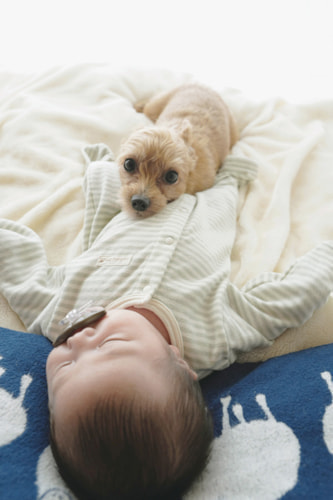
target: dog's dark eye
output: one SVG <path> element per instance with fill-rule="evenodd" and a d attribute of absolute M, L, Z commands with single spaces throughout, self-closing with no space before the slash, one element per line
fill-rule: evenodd
<path fill-rule="evenodd" d="M 176 171 L 170 170 L 165 174 L 164 178 L 165 182 L 169 184 L 173 184 L 177 182 L 178 178 L 178 174 Z"/>
<path fill-rule="evenodd" d="M 136 167 L 136 162 L 133 158 L 129 158 L 125 160 L 124 164 L 124 168 L 127 172 L 132 173 L 135 171 Z"/>

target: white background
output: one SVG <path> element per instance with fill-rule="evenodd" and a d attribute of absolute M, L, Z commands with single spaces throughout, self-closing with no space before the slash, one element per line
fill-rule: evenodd
<path fill-rule="evenodd" d="M 47 69 L 52 66 L 82 62 L 107 62 L 115 66 L 158 67 L 191 73 L 221 90 L 225 87 L 235 87 L 255 98 L 278 96 L 297 102 L 329 98 L 333 96 L 333 0 L 327 0 L 93 0 L 1 0 L 0 31 L 0 68 L 18 72 L 27 72 Z"/>

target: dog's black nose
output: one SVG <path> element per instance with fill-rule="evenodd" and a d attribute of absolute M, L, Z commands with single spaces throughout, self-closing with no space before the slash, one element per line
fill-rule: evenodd
<path fill-rule="evenodd" d="M 131 203 L 134 210 L 142 212 L 146 210 L 149 207 L 150 203 L 150 199 L 143 195 L 133 195 L 131 199 Z"/>

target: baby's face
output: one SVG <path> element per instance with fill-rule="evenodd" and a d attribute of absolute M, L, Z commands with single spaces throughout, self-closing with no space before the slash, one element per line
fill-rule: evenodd
<path fill-rule="evenodd" d="M 48 358 L 46 368 L 50 411 L 55 421 L 59 415 L 62 423 L 66 425 L 66 421 L 70 422 L 73 416 L 80 414 L 80 409 L 86 408 L 94 402 L 96 395 L 100 396 L 117 393 L 124 394 L 129 391 L 139 395 L 141 390 L 145 395 L 150 394 L 152 398 L 162 398 L 166 389 L 166 381 L 159 374 L 157 368 L 160 361 L 170 359 L 170 367 L 173 360 L 184 365 L 184 369 L 189 369 L 180 357 L 177 348 L 170 346 L 157 329 L 145 318 L 135 311 L 115 309 L 110 311 L 100 320 L 76 333 L 65 342 L 52 350 Z"/>

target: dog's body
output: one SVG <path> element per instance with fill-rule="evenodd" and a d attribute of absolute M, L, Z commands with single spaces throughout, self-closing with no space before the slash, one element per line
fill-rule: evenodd
<path fill-rule="evenodd" d="M 118 160 L 122 185 L 121 196 L 123 208 L 134 216 L 146 217 L 155 214 L 168 203 L 176 199 L 183 193 L 194 193 L 207 189 L 213 185 L 216 173 L 237 138 L 236 127 L 229 110 L 224 102 L 216 92 L 200 85 L 188 84 L 177 88 L 165 94 L 155 97 L 144 103 L 137 103 L 136 109 L 145 113 L 156 124 L 150 127 L 146 127 L 134 132 L 122 146 Z"/>

